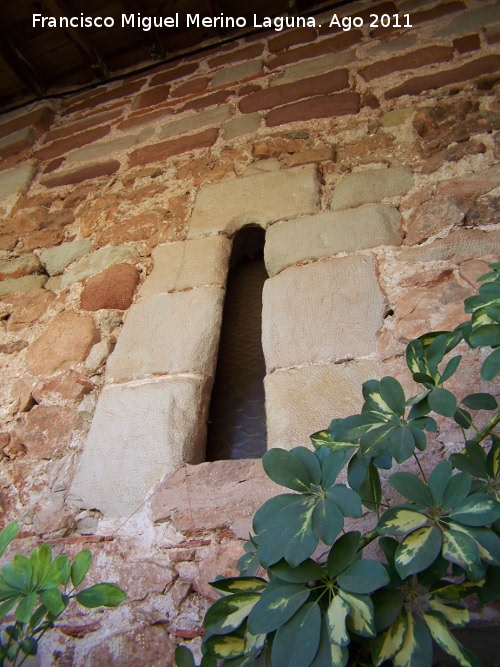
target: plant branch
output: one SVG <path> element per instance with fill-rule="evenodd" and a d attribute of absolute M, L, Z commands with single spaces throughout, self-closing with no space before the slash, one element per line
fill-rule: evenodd
<path fill-rule="evenodd" d="M 476 435 L 468 442 L 479 444 L 489 435 L 495 427 L 500 421 L 500 409 L 486 424 L 483 428 L 476 433 Z"/>

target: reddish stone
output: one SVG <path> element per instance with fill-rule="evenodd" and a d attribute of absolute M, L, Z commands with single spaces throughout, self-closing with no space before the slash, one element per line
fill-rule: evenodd
<path fill-rule="evenodd" d="M 486 36 L 488 44 L 495 44 L 499 42 L 500 42 L 500 28 L 497 26 L 489 28 L 486 29 Z"/>
<path fill-rule="evenodd" d="M 469 155 L 484 154 L 486 151 L 486 147 L 482 142 L 474 141 L 468 141 L 457 144 L 438 153 L 431 157 L 423 167 L 421 171 L 422 174 L 429 174 L 434 172 L 442 166 L 446 162 L 456 162 Z"/>
<path fill-rule="evenodd" d="M 129 308 L 132 303 L 134 294 L 139 280 L 139 274 L 137 268 L 128 264 L 120 264 L 112 266 L 100 273 L 89 278 L 81 295 L 80 301 L 80 305 L 83 310 L 95 311 L 101 309 L 112 309 L 125 310 Z"/>
<path fill-rule="evenodd" d="M 170 82 L 192 74 L 198 69 L 198 63 L 186 63 L 176 68 L 170 68 L 166 71 L 160 72 L 154 75 L 150 82 L 150 86 L 154 86 Z"/>
<path fill-rule="evenodd" d="M 381 133 L 365 137 L 363 140 L 348 145 L 339 153 L 341 157 L 341 161 L 346 160 L 366 161 L 370 162 L 381 161 L 385 161 L 390 154 L 394 144 L 394 139 L 390 134 Z"/>
<path fill-rule="evenodd" d="M 459 53 L 462 54 L 481 49 L 480 39 L 478 33 L 467 35 L 453 40 L 454 46 Z"/>
<path fill-rule="evenodd" d="M 198 77 L 200 78 L 192 79 L 180 85 L 174 89 L 171 93 L 171 97 L 181 97 L 206 91 L 208 85 L 211 79 L 207 77 Z"/>
<path fill-rule="evenodd" d="M 95 241 L 98 246 L 111 242 L 117 245 L 133 241 L 141 241 L 146 240 L 165 224 L 165 214 L 158 211 L 150 211 L 128 218 L 123 218 L 119 217 L 111 220 L 106 221 L 105 225 L 95 234 Z"/>
<path fill-rule="evenodd" d="M 50 161 L 47 166 L 43 169 L 43 174 L 46 174 L 51 173 L 60 167 L 65 161 L 65 157 L 61 157 Z"/>
<path fill-rule="evenodd" d="M 49 407 L 35 405 L 30 411 L 23 416 L 19 426 L 15 429 L 15 434 L 26 448 L 29 455 L 37 459 L 49 459 L 59 458 L 65 452 L 73 437 L 73 431 L 80 425 L 80 419 L 77 412 L 68 407 L 48 406 Z"/>
<path fill-rule="evenodd" d="M 320 163 L 324 161 L 328 161 L 334 159 L 334 151 L 332 146 L 323 146 L 318 148 L 306 150 L 290 155 L 285 155 L 285 163 L 287 167 L 291 167 L 305 164 L 316 163 Z"/>
<path fill-rule="evenodd" d="M 385 93 L 386 99 L 393 99 L 405 95 L 418 95 L 425 90 L 433 90 L 448 85 L 472 80 L 486 74 L 494 73 L 500 69 L 500 56 L 492 54 L 483 57 L 456 68 L 435 73 L 411 79 Z"/>
<path fill-rule="evenodd" d="M 28 233 L 22 237 L 18 248 L 28 253 L 29 252 L 35 249 L 55 246 L 59 244 L 64 240 L 68 241 L 73 240 L 74 236 L 66 238 L 66 233 L 64 227 L 52 226 Z"/>
<path fill-rule="evenodd" d="M 8 355 L 11 354 L 15 354 L 26 348 L 29 344 L 23 340 L 18 340 L 16 341 L 10 341 L 10 343 L 0 344 L 0 353 Z"/>
<path fill-rule="evenodd" d="M 438 196 L 416 208 L 407 221 L 406 225 L 407 229 L 407 233 L 404 243 L 410 245 L 421 243 L 430 237 L 461 223 L 464 217 L 463 211 L 458 207 L 455 198 L 448 196 Z"/>
<path fill-rule="evenodd" d="M 86 166 L 59 172 L 57 172 L 52 175 L 46 175 L 41 178 L 41 184 L 47 187 L 54 187 L 73 184 L 87 180 L 104 176 L 110 176 L 120 169 L 120 162 L 116 160 L 107 160 L 109 161 L 85 165 Z"/>
<path fill-rule="evenodd" d="M 361 70 L 361 74 L 366 81 L 370 81 L 377 78 L 391 74 L 391 73 L 408 69 L 415 69 L 427 65 L 452 60 L 454 53 L 453 48 L 441 46 L 430 46 L 399 56 L 394 57 L 387 60 L 374 63 Z"/>
<path fill-rule="evenodd" d="M 18 116 L 9 121 L 0 124 L 0 139 L 17 131 L 28 127 L 32 127 L 38 135 L 45 131 L 49 128 L 55 114 L 53 110 L 47 106 L 43 106 L 23 115 Z"/>
<path fill-rule="evenodd" d="M 497 224 L 500 216 L 500 195 L 494 196 L 481 196 L 474 199 L 470 202 L 463 202 L 463 207 L 465 211 L 465 221 L 468 226 L 490 225 Z"/>
<path fill-rule="evenodd" d="M 380 108 L 380 104 L 376 96 L 371 92 L 369 91 L 362 94 L 361 101 L 361 107 L 367 107 L 372 109 L 376 109 Z"/>
<path fill-rule="evenodd" d="M 41 405 L 64 405 L 69 402 L 81 400 L 84 395 L 89 393 L 94 388 L 93 384 L 73 370 L 70 370 L 47 380 L 42 380 L 36 383 L 32 389 L 32 396 L 36 402 Z"/>
<path fill-rule="evenodd" d="M 4 446 L 3 442 L 6 440 L 2 439 L 0 446 L 4 456 L 9 460 L 14 460 L 19 458 L 25 455 L 26 451 L 26 447 L 22 443 L 19 438 L 15 436 L 12 437 L 6 433 L 1 435 L 7 435 L 7 441 Z"/>
<path fill-rule="evenodd" d="M 29 195 L 25 194 L 18 199 L 15 205 L 12 210 L 12 214 L 18 213 L 20 210 L 28 208 L 38 209 L 42 207 L 43 208 L 50 208 L 53 202 L 53 198 L 52 194 L 46 193 L 34 195 Z"/>
<path fill-rule="evenodd" d="M 268 40 L 268 48 L 271 53 L 277 53 L 286 49 L 297 45 L 297 44 L 310 42 L 315 40 L 317 36 L 317 32 L 315 28 L 299 28 L 285 31 L 281 34 Z"/>
<path fill-rule="evenodd" d="M 93 345 L 98 339 L 98 334 L 92 316 L 79 316 L 76 312 L 66 311 L 57 315 L 42 334 L 32 343 L 28 350 L 26 359 L 28 371 L 33 374 L 38 375 L 50 374 L 60 370 L 64 370 L 84 360 Z"/>
<path fill-rule="evenodd" d="M 119 86 L 108 90 L 99 94 L 91 96 L 79 103 L 72 104 L 73 98 L 66 108 L 65 113 L 75 113 L 79 111 L 91 108 L 95 108 L 105 103 L 125 97 L 129 96 L 139 91 L 142 87 L 145 81 L 144 78 L 140 80 L 131 82 L 125 82 Z"/>
<path fill-rule="evenodd" d="M 205 109 L 211 106 L 224 103 L 234 92 L 234 90 L 228 90 L 224 89 L 211 94 L 196 98 L 187 103 L 181 107 L 180 112 L 187 110 L 193 109 L 197 110 L 201 109 Z"/>
<path fill-rule="evenodd" d="M 363 33 L 359 30 L 354 29 L 314 43 L 287 51 L 273 58 L 267 62 L 267 66 L 272 69 L 292 63 L 298 62 L 304 59 L 344 50 L 361 41 L 363 37 Z"/>
<path fill-rule="evenodd" d="M 470 197 L 480 196 L 498 187 L 498 168 L 492 168 L 492 169 L 467 175 L 460 178 L 456 178 L 441 182 L 436 189 L 436 195 L 451 195 L 456 197 L 460 200 Z"/>
<path fill-rule="evenodd" d="M 257 43 L 244 48 L 233 51 L 212 58 L 207 61 L 210 68 L 215 68 L 224 65 L 252 59 L 261 55 L 264 49 L 264 45 Z"/>
<path fill-rule="evenodd" d="M 295 82 L 279 86 L 272 87 L 252 93 L 241 100 L 238 105 L 242 113 L 249 113 L 260 110 L 273 108 L 308 97 L 327 94 L 348 88 L 349 83 L 348 72 L 346 69 L 342 69 L 318 76 L 308 78 Z"/>
<path fill-rule="evenodd" d="M 466 5 L 460 0 L 453 0 L 455 1 L 444 3 L 442 4 L 430 9 L 411 13 L 411 23 L 414 25 L 427 21 L 437 19 L 455 12 L 467 9 Z"/>
<path fill-rule="evenodd" d="M 142 109 L 150 106 L 154 106 L 167 100 L 170 89 L 170 85 L 163 85 L 151 88 L 141 93 L 134 100 L 132 107 L 134 109 Z"/>
<path fill-rule="evenodd" d="M 130 155 L 129 167 L 140 166 L 153 162 L 160 162 L 170 157 L 181 154 L 188 151 L 212 146 L 218 138 L 219 130 L 216 128 L 210 128 L 200 133 L 186 136 L 137 149 Z"/>
<path fill-rule="evenodd" d="M 254 83 L 249 83 L 251 84 L 246 84 L 240 87 L 237 93 L 241 96 L 247 95 L 262 89 L 262 86 L 258 84 Z"/>
<path fill-rule="evenodd" d="M 45 313 L 56 298 L 52 292 L 44 289 L 37 289 L 22 295 L 19 300 L 7 323 L 7 332 L 16 332 L 28 327 L 39 319 Z"/>
<path fill-rule="evenodd" d="M 106 136 L 110 132 L 111 126 L 108 125 L 88 130 L 54 142 L 50 145 L 35 151 L 34 155 L 37 159 L 44 160 L 51 159 L 62 156 L 73 150 L 82 147 Z"/>
<path fill-rule="evenodd" d="M 63 125 L 56 128 L 47 133 L 42 142 L 44 144 L 67 137 L 102 124 L 107 124 L 111 121 L 116 119 L 122 115 L 122 109 L 115 109 L 108 111 L 94 114 L 82 120 L 76 122 Z"/>
<path fill-rule="evenodd" d="M 266 117 L 266 125 L 270 127 L 297 121 L 303 121 L 318 118 L 324 118 L 359 113 L 360 104 L 359 93 L 346 92 L 342 93 L 311 98 L 273 110 Z"/>
<path fill-rule="evenodd" d="M 174 653 L 176 646 L 170 639 L 164 624 L 158 624 L 150 626 L 138 626 L 127 633 L 112 636 L 104 640 L 99 644 L 90 648 L 86 660 L 86 666 L 91 667 L 100 667 L 104 665 L 108 667 L 136 667 L 141 664 L 146 664 L 150 667 L 162 667 L 175 664 Z"/>

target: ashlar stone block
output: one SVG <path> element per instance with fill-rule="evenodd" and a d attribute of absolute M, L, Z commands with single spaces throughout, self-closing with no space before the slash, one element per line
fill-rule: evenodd
<path fill-rule="evenodd" d="M 375 348 L 377 333 L 382 324 L 385 304 L 376 276 L 375 266 L 371 257 L 359 256 L 348 256 L 341 258 L 323 260 L 308 265 L 291 267 L 265 282 L 263 293 L 262 340 L 267 372 L 307 364 L 327 363 L 370 355 Z"/>
<path fill-rule="evenodd" d="M 5 170 L 0 175 L 0 199 L 7 196 L 19 193 L 27 188 L 33 176 L 36 169 L 35 165 L 30 164 L 26 164 L 20 167 Z"/>
<path fill-rule="evenodd" d="M 319 195 L 319 183 L 315 165 L 307 165 L 287 170 L 250 176 L 203 187 L 198 194 L 195 204 L 188 234 L 188 238 L 221 232 L 231 235 L 245 225 L 255 224 L 265 228 L 269 223 L 316 213 Z"/>
<path fill-rule="evenodd" d="M 317 431 L 326 429 L 334 418 L 345 417 L 360 411 L 363 403 L 362 390 L 362 383 L 379 375 L 377 364 L 374 360 L 357 360 L 340 364 L 318 365 L 275 372 L 265 378 L 266 409 L 268 436 L 268 448 L 277 447 L 288 449 L 298 446 L 312 446 L 308 436 Z"/>
<path fill-rule="evenodd" d="M 138 256 L 138 251 L 134 248 L 130 246 L 107 246 L 85 256 L 68 268 L 62 278 L 61 285 L 62 288 L 80 280 L 84 280 L 103 271 L 111 265 L 120 263 Z"/>
<path fill-rule="evenodd" d="M 208 285 L 225 286 L 229 258 L 231 251 L 231 242 L 225 236 L 208 236 L 187 241 L 172 243 L 157 247 L 152 253 L 154 261 L 154 267 L 152 272 L 141 287 L 139 293 L 140 297 L 150 297 L 160 294 Z"/>
<path fill-rule="evenodd" d="M 385 169 L 373 169 L 352 173 L 344 177 L 335 187 L 330 206 L 331 210 L 338 210 L 350 208 L 370 203 L 378 202 L 387 197 L 392 197 L 405 194 L 413 187 L 414 179 L 412 170 L 406 166 L 398 166 Z"/>
<path fill-rule="evenodd" d="M 214 374 L 224 297 L 224 290 L 219 287 L 208 286 L 186 291 L 159 295 L 139 301 L 130 308 L 124 326 L 113 354 L 108 359 L 106 374 L 106 381 L 111 382 L 139 379 L 153 376 L 183 373 L 196 373 L 210 376 Z"/>
<path fill-rule="evenodd" d="M 269 227 L 266 233 L 265 254 L 265 261 L 268 274 L 271 276 L 290 266 L 299 262 L 329 257 L 342 252 L 349 252 L 382 245 L 399 246 L 402 240 L 400 214 L 394 206 L 375 204 L 334 212 L 323 213 L 308 217 L 275 224 Z"/>
<path fill-rule="evenodd" d="M 230 119 L 232 114 L 230 105 L 222 105 L 181 118 L 168 123 L 163 126 L 160 132 L 159 138 L 162 139 L 176 137 L 181 134 L 193 131 L 209 125 L 218 125 Z"/>
<path fill-rule="evenodd" d="M 87 239 L 83 239 L 61 244 L 55 247 L 43 250 L 40 254 L 40 259 L 50 276 L 54 276 L 63 272 L 68 265 L 87 254 L 91 251 L 91 242 Z"/>
<path fill-rule="evenodd" d="M 142 384 L 114 386 L 106 388 L 101 393 L 78 470 L 70 491 L 70 500 L 81 507 L 98 509 L 107 517 L 130 515 L 143 503 L 156 485 L 184 462 L 196 463 L 203 460 L 205 412 L 208 402 L 205 383 L 201 379 L 189 378 L 167 378 Z"/>

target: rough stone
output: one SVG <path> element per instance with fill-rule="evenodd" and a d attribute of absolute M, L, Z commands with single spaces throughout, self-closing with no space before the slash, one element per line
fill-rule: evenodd
<path fill-rule="evenodd" d="M 260 128 L 261 122 L 261 117 L 257 112 L 252 114 L 248 114 L 227 122 L 223 125 L 224 135 L 227 140 L 230 140 L 243 135 L 255 132 Z"/>
<path fill-rule="evenodd" d="M 333 365 L 318 365 L 275 372 L 265 377 L 266 406 L 268 437 L 268 448 L 277 447 L 288 449 L 298 446 L 311 446 L 309 436 L 315 432 L 327 428 L 333 418 L 345 417 L 360 411 L 363 401 L 361 388 L 363 382 L 379 376 L 377 362 L 370 360 L 359 360 Z"/>
<path fill-rule="evenodd" d="M 91 251 L 91 244 L 89 240 L 85 239 L 81 240 L 77 240 L 54 247 L 43 250 L 40 254 L 40 259 L 43 265 L 50 276 L 61 274 L 68 265 L 87 254 Z"/>
<path fill-rule="evenodd" d="M 320 75 L 352 62 L 355 54 L 351 51 L 345 51 L 338 53 L 330 53 L 324 56 L 310 60 L 305 61 L 294 65 L 290 65 L 284 70 L 283 74 L 273 78 L 270 84 L 272 86 L 280 85 L 297 81 L 310 77 Z"/>
<path fill-rule="evenodd" d="M 29 253 L 14 258 L 0 259 L 0 280 L 17 278 L 43 272 L 42 271 L 42 267 L 39 259 L 36 255 Z"/>
<path fill-rule="evenodd" d="M 110 176 L 120 169 L 120 163 L 118 160 L 109 160 L 102 162 L 90 163 L 80 167 L 56 171 L 43 176 L 40 180 L 41 184 L 47 187 L 55 187 L 76 184 L 86 180 L 107 176 Z"/>
<path fill-rule="evenodd" d="M 350 256 L 342 258 L 325 260 L 300 267 L 291 267 L 266 282 L 263 289 L 262 340 L 267 372 L 308 363 L 316 364 L 333 362 L 371 354 L 376 345 L 376 335 L 382 324 L 385 302 L 377 281 L 374 262 L 371 258 L 362 256 Z"/>
<path fill-rule="evenodd" d="M 437 171 L 441 166 L 447 162 L 457 162 L 466 157 L 485 153 L 487 149 L 485 145 L 481 142 L 475 141 L 466 141 L 445 149 L 432 156 L 422 168 L 421 173 L 426 175 Z"/>
<path fill-rule="evenodd" d="M 101 248 L 81 259 L 67 270 L 63 277 L 61 284 L 63 288 L 77 281 L 84 280 L 103 271 L 111 265 L 120 263 L 138 256 L 138 252 L 135 248 L 128 246 L 110 246 Z"/>
<path fill-rule="evenodd" d="M 199 133 L 183 136 L 136 149 L 131 155 L 129 161 L 129 167 L 140 166 L 154 162 L 161 162 L 173 156 L 178 155 L 193 150 L 210 147 L 215 143 L 219 135 L 219 127 L 206 129 Z"/>
<path fill-rule="evenodd" d="M 231 234 L 247 224 L 257 224 L 264 227 L 270 222 L 316 213 L 319 189 L 315 166 L 309 165 L 284 171 L 252 176 L 208 186 L 201 189 L 197 197 L 188 234 L 189 238 L 222 231 Z"/>
<path fill-rule="evenodd" d="M 463 211 L 458 207 L 455 198 L 448 196 L 438 196 L 424 203 L 420 206 L 416 208 L 409 218 L 406 225 L 407 229 L 405 244 L 410 245 L 421 243 L 432 236 L 461 223 L 464 217 Z"/>
<path fill-rule="evenodd" d="M 459 270 L 460 274 L 471 286 L 475 287 L 477 286 L 478 278 L 490 271 L 488 263 L 481 260 L 472 259 L 464 262 L 460 265 Z"/>
<path fill-rule="evenodd" d="M 203 381 L 193 378 L 167 378 L 146 383 L 112 386 L 104 389 L 100 396 L 85 448 L 70 492 L 73 502 L 83 507 L 97 509 L 107 516 L 128 516 L 140 507 L 155 486 L 186 461 L 196 463 L 203 459 L 205 413 L 208 399 Z"/>
<path fill-rule="evenodd" d="M 23 165 L 23 166 L 6 170 L 0 173 L 0 199 L 10 195 L 19 193 L 27 188 L 33 176 L 36 169 L 35 165 L 29 164 Z"/>
<path fill-rule="evenodd" d="M 417 248 L 410 248 L 397 253 L 396 257 L 398 261 L 407 262 L 425 262 L 443 260 L 463 261 L 497 254 L 496 250 L 500 243 L 500 231 L 461 230 L 451 232 L 447 237 Z"/>
<path fill-rule="evenodd" d="M 218 342 L 224 296 L 224 291 L 218 287 L 201 287 L 189 291 L 163 294 L 142 300 L 132 306 L 127 315 L 125 323 L 114 352 L 108 359 L 106 375 L 108 381 L 112 382 L 143 378 L 151 375 L 189 373 L 201 373 L 209 376 L 213 375 Z"/>
<path fill-rule="evenodd" d="M 38 289 L 30 292 L 23 296 L 21 300 L 17 302 L 15 309 L 12 312 L 7 323 L 7 331 L 12 332 L 16 332 L 28 327 L 39 319 L 48 309 L 55 299 L 55 295 L 45 289 Z"/>
<path fill-rule="evenodd" d="M 73 401 L 80 401 L 84 394 L 88 394 L 93 388 L 92 383 L 75 371 L 71 369 L 46 380 L 42 379 L 34 385 L 31 393 L 34 400 L 40 405 L 63 405 Z"/>
<path fill-rule="evenodd" d="M 111 309 L 126 310 L 131 306 L 136 288 L 139 281 L 139 274 L 137 268 L 125 263 L 123 264 L 116 264 L 109 267 L 102 272 L 88 279 L 80 298 L 80 307 L 84 310 L 95 311 L 101 309 Z"/>
<path fill-rule="evenodd" d="M 27 127 L 11 134 L 0 139 L 0 156 L 4 159 L 13 155 L 19 154 L 22 151 L 32 145 L 35 139 L 35 132 L 31 127 Z"/>
<path fill-rule="evenodd" d="M 14 279 L 9 279 L 0 281 L 0 296 L 16 292 L 28 292 L 42 288 L 47 280 L 47 276 L 43 275 L 32 275 Z"/>
<path fill-rule="evenodd" d="M 187 241 L 168 244 L 156 248 L 153 252 L 154 267 L 151 274 L 142 285 L 139 291 L 140 297 L 149 297 L 164 293 L 209 285 L 225 286 L 229 258 L 231 251 L 231 242 L 223 236 L 208 236 Z"/>
<path fill-rule="evenodd" d="M 401 224 L 399 212 L 392 206 L 376 204 L 338 212 L 321 213 L 310 217 L 275 224 L 269 227 L 266 234 L 265 253 L 266 268 L 270 277 L 288 266 L 300 262 L 328 257 L 343 252 L 349 252 L 382 245 L 401 245 Z"/>
<path fill-rule="evenodd" d="M 106 338 L 93 345 L 84 363 L 85 369 L 92 373 L 96 372 L 105 362 L 112 350 L 112 341 Z"/>
<path fill-rule="evenodd" d="M 436 32 L 436 37 L 446 37 L 463 33 L 467 34 L 476 29 L 482 28 L 486 25 L 490 25 L 500 21 L 500 6 L 493 4 L 488 4 L 487 6 L 475 8 L 465 12 L 462 12 L 451 20 L 447 26 Z"/>
<path fill-rule="evenodd" d="M 257 60 L 251 60 L 244 63 L 225 68 L 218 71 L 214 76 L 212 80 L 212 87 L 222 86 L 234 82 L 239 81 L 259 75 L 262 70 L 263 61 L 259 59 Z"/>
<path fill-rule="evenodd" d="M 73 437 L 73 430 L 77 429 L 80 424 L 78 414 L 67 406 L 63 407 L 53 406 L 44 406 L 36 405 L 27 413 L 23 417 L 22 423 L 16 430 L 16 435 L 27 450 L 28 455 L 36 459 L 52 459 L 57 458 L 64 454 Z"/>
<path fill-rule="evenodd" d="M 222 106 L 214 107 L 170 122 L 163 126 L 160 132 L 159 139 L 165 139 L 173 137 L 202 128 L 208 125 L 219 125 L 231 118 L 231 108 L 228 104 Z"/>
<path fill-rule="evenodd" d="M 295 154 L 285 156 L 285 162 L 286 166 L 291 167 L 313 163 L 317 164 L 334 159 L 335 152 L 332 146 L 318 146 L 320 147 L 305 150 Z"/>
<path fill-rule="evenodd" d="M 397 126 L 402 124 L 414 113 L 415 109 L 410 107 L 408 108 L 401 108 L 386 112 L 381 117 L 379 121 L 381 127 L 392 127 Z"/>
<path fill-rule="evenodd" d="M 414 179 L 411 168 L 404 166 L 385 169 L 373 169 L 352 173 L 344 178 L 336 185 L 330 205 L 331 210 L 344 209 L 380 201 L 385 198 L 406 194 L 414 186 Z"/>
<path fill-rule="evenodd" d="M 149 140 L 154 134 L 154 128 L 147 128 L 138 134 L 134 135 L 128 135 L 109 141 L 96 143 L 71 153 L 66 157 L 70 161 L 89 161 L 98 159 L 103 157 L 107 157 L 115 153 L 127 150 L 138 144 Z"/>
<path fill-rule="evenodd" d="M 128 632 L 114 635 L 108 637 L 98 645 L 89 649 L 84 662 L 80 663 L 85 667 L 100 667 L 105 664 L 109 667 L 135 667 L 147 657 L 148 667 L 162 667 L 175 664 L 174 653 L 176 645 L 172 643 L 163 624 L 138 626 Z"/>
<path fill-rule="evenodd" d="M 58 314 L 52 321 L 44 332 L 30 346 L 27 353 L 27 362 L 28 370 L 33 374 L 49 374 L 59 370 L 64 370 L 77 363 L 81 362 L 85 359 L 93 344 L 97 339 L 97 333 L 92 316 L 79 316 L 76 312 L 67 311 Z"/>

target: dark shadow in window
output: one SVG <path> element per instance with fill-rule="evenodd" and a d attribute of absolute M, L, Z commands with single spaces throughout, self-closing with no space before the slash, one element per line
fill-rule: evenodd
<path fill-rule="evenodd" d="M 267 448 L 267 437 L 264 388 L 265 364 L 262 346 L 262 290 L 267 276 L 263 256 L 265 231 L 257 227 L 245 227 L 235 234 L 229 269 L 216 373 L 211 400 L 207 434 L 207 450 L 206 457 L 208 461 L 226 459 L 261 458 Z"/>

